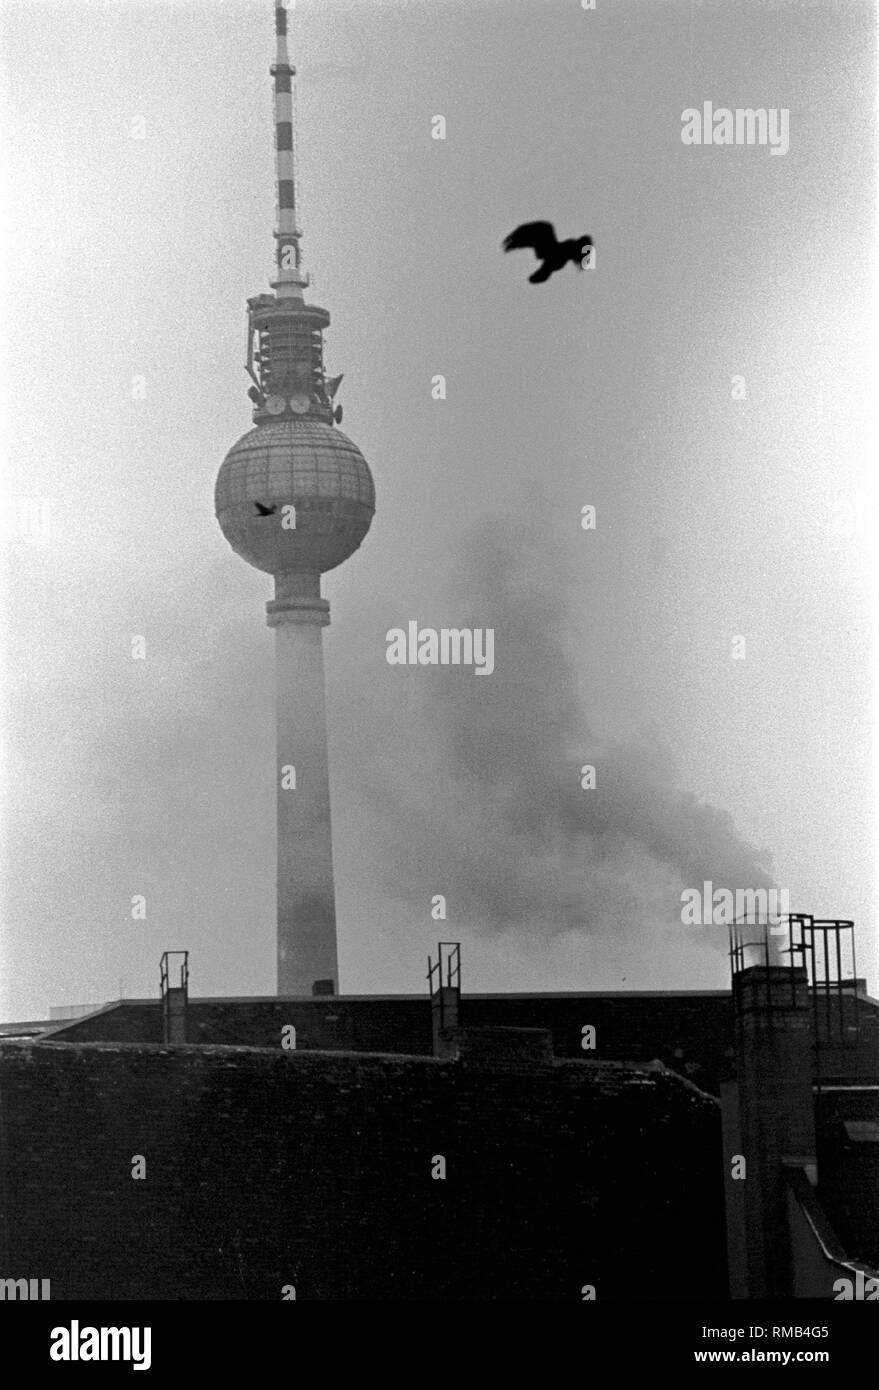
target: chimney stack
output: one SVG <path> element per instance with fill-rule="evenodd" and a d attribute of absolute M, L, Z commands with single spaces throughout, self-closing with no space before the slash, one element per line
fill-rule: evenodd
<path fill-rule="evenodd" d="M 188 951 L 175 951 L 163 953 L 160 964 L 160 980 L 163 1026 L 163 1040 L 167 1043 L 185 1043 L 187 1038 L 188 990 Z M 171 984 L 172 958 L 177 958 L 179 963 L 179 980 L 177 984 Z"/>

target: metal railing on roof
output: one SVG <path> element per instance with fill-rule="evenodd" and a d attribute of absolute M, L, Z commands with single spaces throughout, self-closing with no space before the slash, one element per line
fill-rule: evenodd
<path fill-rule="evenodd" d="M 809 914 L 793 913 L 772 920 L 735 922 L 730 926 L 729 953 L 734 1003 L 738 1012 L 764 1010 L 770 1020 L 777 1010 L 796 1008 L 804 983 L 811 1003 L 815 1049 L 836 1046 L 856 1047 L 859 1035 L 858 994 L 854 925 L 851 919 L 816 919 Z M 746 972 L 759 965 L 765 972 L 756 989 L 752 977 L 745 979 Z M 779 929 L 788 936 L 786 946 L 778 942 Z"/>

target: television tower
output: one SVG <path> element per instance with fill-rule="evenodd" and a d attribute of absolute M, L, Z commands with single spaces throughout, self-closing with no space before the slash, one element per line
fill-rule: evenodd
<path fill-rule="evenodd" d="M 277 199 L 274 293 L 248 299 L 247 361 L 254 426 L 230 449 L 218 473 L 214 505 L 220 528 L 234 550 L 255 567 L 274 576 L 275 598 L 267 604 L 267 623 L 275 630 L 277 683 L 277 994 L 335 993 L 338 988 L 338 973 L 322 640 L 322 628 L 329 623 L 329 602 L 321 596 L 320 575 L 340 565 L 359 547 L 371 524 L 376 499 L 370 469 L 357 447 L 336 427 L 343 412 L 333 401 L 342 377 L 327 378 L 323 360 L 323 331 L 331 322 L 327 310 L 304 302 L 309 279 L 302 271 L 297 211 L 293 95 L 294 70 L 287 52 L 287 12 L 281 2 L 275 7 L 276 60 L 273 66 Z"/>

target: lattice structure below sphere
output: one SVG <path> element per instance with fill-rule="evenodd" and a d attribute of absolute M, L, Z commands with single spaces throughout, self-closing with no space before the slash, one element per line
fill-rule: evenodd
<path fill-rule="evenodd" d="M 220 469 L 215 488 L 215 510 L 221 529 L 234 550 L 256 568 L 272 574 L 290 571 L 325 572 L 338 566 L 359 547 L 370 526 L 375 506 L 374 484 L 369 467 L 356 445 L 336 427 L 314 420 L 289 420 L 254 427 L 231 448 Z M 284 505 L 295 506 L 295 529 L 286 529 L 282 523 Z M 266 516 L 259 510 L 276 508 Z"/>

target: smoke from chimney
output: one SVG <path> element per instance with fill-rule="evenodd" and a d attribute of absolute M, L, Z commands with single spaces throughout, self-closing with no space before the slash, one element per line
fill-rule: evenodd
<path fill-rule="evenodd" d="M 413 667 L 382 686 L 382 698 L 393 702 L 408 757 L 389 761 L 381 749 L 371 774 L 375 817 L 384 824 L 377 870 L 423 913 L 425 889 L 454 894 L 456 920 L 481 933 L 511 932 L 534 941 L 573 932 L 595 935 L 673 931 L 727 949 L 724 926 L 684 927 L 681 922 L 681 893 L 710 879 L 717 887 L 766 889 L 773 885 L 770 855 L 748 844 L 737 831 L 729 813 L 699 800 L 681 786 L 674 758 L 659 729 L 650 729 L 628 743 L 606 743 L 591 726 L 578 685 L 577 665 L 566 634 L 571 625 L 570 596 L 560 584 L 559 558 L 530 525 L 490 526 L 468 539 L 453 568 L 457 580 L 443 619 L 456 627 L 495 628 L 495 669 L 490 677 L 475 680 L 472 669 Z M 596 787 L 583 790 L 580 770 L 588 764 L 596 769 Z M 407 677 L 416 686 L 412 696 L 399 693 Z"/>

